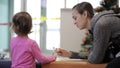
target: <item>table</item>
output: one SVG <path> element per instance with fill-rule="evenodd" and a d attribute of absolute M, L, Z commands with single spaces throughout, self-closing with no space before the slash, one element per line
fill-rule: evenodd
<path fill-rule="evenodd" d="M 92 64 L 86 61 L 69 61 L 65 60 L 67 61 L 60 60 L 59 61 L 51 62 L 50 64 L 46 64 L 42 65 L 42 68 L 105 68 L 106 64 Z"/>

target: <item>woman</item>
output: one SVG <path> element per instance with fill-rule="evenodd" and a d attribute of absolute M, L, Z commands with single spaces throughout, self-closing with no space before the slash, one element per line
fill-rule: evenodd
<path fill-rule="evenodd" d="M 108 62 L 112 59 L 105 59 L 109 56 L 106 56 L 106 52 L 108 48 L 110 45 L 111 39 L 117 37 L 120 33 L 120 19 L 117 17 L 113 15 L 115 14 L 114 10 L 110 10 L 101 12 L 97 14 L 94 16 L 93 8 L 90 3 L 86 2 L 81 2 L 83 3 L 80 3 L 76 5 L 72 8 L 72 18 L 74 19 L 74 23 L 80 30 L 85 29 L 90 30 L 88 31 L 92 34 L 93 40 L 93 45 L 89 52 L 89 53 L 88 57 L 86 53 L 86 56 L 82 56 L 81 54 L 74 52 L 65 50 L 61 48 L 57 48 L 56 51 L 58 55 L 67 57 L 72 58 L 85 58 L 87 56 L 88 61 L 91 63 L 97 63 L 95 64 L 100 63 Z M 115 5 L 115 4 L 111 6 L 108 7 L 111 7 Z M 115 2 L 118 0 L 114 1 Z"/>

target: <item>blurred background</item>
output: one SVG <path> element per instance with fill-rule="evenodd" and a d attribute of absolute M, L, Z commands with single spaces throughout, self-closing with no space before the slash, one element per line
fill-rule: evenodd
<path fill-rule="evenodd" d="M 29 35 L 30 38 L 36 40 L 36 41 L 44 54 L 51 54 L 54 47 L 56 48 L 60 48 L 58 47 L 69 49 L 67 50 L 79 51 L 80 47 L 81 39 L 84 35 L 84 31 L 80 31 L 76 28 L 72 22 L 71 12 L 71 8 L 76 4 L 84 1 L 89 2 L 91 3 L 94 8 L 97 8 L 95 7 L 100 6 L 100 1 L 102 0 L 0 0 L 0 10 L 1 8 L 0 17 L 0 53 L 2 53 L 7 52 L 5 53 L 9 54 L 9 44 L 10 38 L 16 36 L 16 34 L 10 30 L 10 26 L 8 25 L 11 21 L 13 15 L 18 12 L 22 11 L 26 11 L 30 13 L 32 17 L 33 21 L 33 26 L 32 31 L 34 31 L 30 34 Z M 63 24 L 67 23 L 66 24 L 66 25 Z M 6 56 L 9 57 L 9 56 L 10 55 Z"/>

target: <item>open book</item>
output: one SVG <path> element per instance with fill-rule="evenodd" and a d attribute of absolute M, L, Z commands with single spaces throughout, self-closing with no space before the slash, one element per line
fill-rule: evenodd
<path fill-rule="evenodd" d="M 56 61 L 81 61 L 79 62 L 84 61 L 88 61 L 85 59 L 73 59 L 65 57 L 58 57 L 57 56 Z"/>

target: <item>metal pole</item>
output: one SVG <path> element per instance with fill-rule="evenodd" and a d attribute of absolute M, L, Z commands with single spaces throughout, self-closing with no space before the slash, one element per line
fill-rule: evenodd
<path fill-rule="evenodd" d="M 26 11 L 27 7 L 27 0 L 21 0 L 21 11 Z"/>
<path fill-rule="evenodd" d="M 66 7 L 66 0 L 65 0 L 64 7 L 65 9 Z"/>

